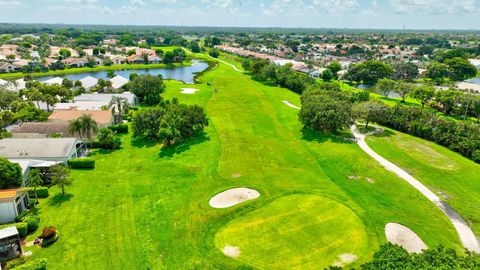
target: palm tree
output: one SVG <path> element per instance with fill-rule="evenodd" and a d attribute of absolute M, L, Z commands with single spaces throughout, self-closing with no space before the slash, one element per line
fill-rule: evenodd
<path fill-rule="evenodd" d="M 91 141 L 93 137 L 98 130 L 97 122 L 95 120 L 94 121 L 90 115 L 85 114 L 83 115 L 77 119 L 70 122 L 69 127 L 69 131 L 73 134 L 78 133 L 80 137 L 81 138 L 85 138 L 89 141 Z"/>
<path fill-rule="evenodd" d="M 113 113 L 115 117 L 115 123 L 119 123 L 120 121 L 121 115 L 125 114 L 127 112 L 129 105 L 127 99 L 123 97 L 113 96 L 109 104 L 109 107 L 112 108 Z"/>
<path fill-rule="evenodd" d="M 43 181 L 38 170 L 36 169 L 32 169 L 29 173 L 29 186 L 32 187 L 33 187 L 33 191 L 35 195 L 35 200 L 37 204 L 38 202 L 37 188 L 42 184 L 43 184 Z"/>

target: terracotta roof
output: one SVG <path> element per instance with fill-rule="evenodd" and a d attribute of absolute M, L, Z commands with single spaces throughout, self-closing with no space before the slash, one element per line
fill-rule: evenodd
<path fill-rule="evenodd" d="M 90 116 L 99 124 L 103 124 L 103 125 L 112 123 L 113 117 L 111 111 L 95 110 L 81 111 L 83 110 L 58 110 L 60 111 L 55 111 L 51 114 L 49 118 L 48 118 L 50 122 L 69 121 L 75 120 L 79 118 L 85 114 Z"/>
<path fill-rule="evenodd" d="M 15 198 L 17 195 L 17 189 L 10 189 L 8 190 L 0 190 L 0 199 L 8 199 Z"/>

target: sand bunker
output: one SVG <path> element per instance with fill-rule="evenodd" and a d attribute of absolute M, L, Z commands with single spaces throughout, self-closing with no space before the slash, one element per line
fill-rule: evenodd
<path fill-rule="evenodd" d="M 224 247 L 223 252 L 226 256 L 230 257 L 235 258 L 239 257 L 241 252 L 239 248 L 234 246 L 230 246 L 228 245 Z"/>
<path fill-rule="evenodd" d="M 195 94 L 198 90 L 199 92 L 199 89 L 191 88 L 182 88 L 181 90 L 183 91 L 180 93 L 185 94 Z"/>
<path fill-rule="evenodd" d="M 424 242 L 412 231 L 408 228 L 400 224 L 394 223 L 388 223 L 385 227 L 385 232 L 387 240 L 393 244 L 397 244 L 401 246 L 410 253 L 420 253 L 427 248 Z"/>
<path fill-rule="evenodd" d="M 289 102 L 284 100 L 283 102 L 282 100 L 283 103 L 292 108 L 300 110 L 301 108 L 297 106 L 292 104 Z"/>
<path fill-rule="evenodd" d="M 216 208 L 228 208 L 246 201 L 255 199 L 259 197 L 260 193 L 254 189 L 244 188 L 236 188 L 227 190 L 218 194 L 210 199 L 209 203 L 211 207 Z"/>
<path fill-rule="evenodd" d="M 334 266 L 342 267 L 348 264 L 357 260 L 359 258 L 354 254 L 346 253 L 338 256 L 338 260 L 335 261 L 333 265 Z"/>

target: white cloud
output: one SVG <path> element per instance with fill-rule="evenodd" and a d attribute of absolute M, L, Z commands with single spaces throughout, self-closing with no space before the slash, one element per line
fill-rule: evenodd
<path fill-rule="evenodd" d="M 393 10 L 398 13 L 407 14 L 449 14 L 466 12 L 471 13 L 476 12 L 477 8 L 476 0 L 390 0 L 390 5 Z"/>
<path fill-rule="evenodd" d="M 26 6 L 25 5 L 22 1 L 16 0 L 0 0 L 0 8 L 10 8 L 22 6 Z"/>
<path fill-rule="evenodd" d="M 342 11 L 357 8 L 358 4 L 357 0 L 313 0 L 313 4 L 324 8 L 326 12 L 331 13 L 335 13 L 338 11 Z"/>
<path fill-rule="evenodd" d="M 146 3 L 142 0 L 130 0 L 130 3 L 133 5 L 146 5 Z"/>

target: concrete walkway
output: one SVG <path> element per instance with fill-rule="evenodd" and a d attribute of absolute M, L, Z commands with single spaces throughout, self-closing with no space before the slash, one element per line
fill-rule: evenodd
<path fill-rule="evenodd" d="M 470 227 L 468 225 L 458 213 L 446 203 L 442 201 L 439 197 L 419 181 L 402 169 L 384 158 L 371 149 L 367 144 L 365 140 L 365 137 L 373 133 L 365 134 L 361 134 L 356 126 L 352 126 L 351 130 L 356 139 L 360 148 L 377 161 L 386 169 L 393 172 L 409 183 L 412 186 L 419 191 L 428 199 L 436 205 L 449 219 L 455 228 L 463 245 L 467 250 L 480 253 L 480 247 L 479 243 Z"/>
<path fill-rule="evenodd" d="M 292 104 L 288 101 L 285 100 L 281 102 L 283 102 L 283 103 L 290 107 L 295 109 L 300 110 L 301 108 L 293 104 Z"/>
<path fill-rule="evenodd" d="M 239 69 L 234 65 L 220 59 L 212 57 L 213 56 L 208 55 L 209 57 L 218 61 L 231 67 L 236 71 L 244 73 L 243 72 L 243 71 Z"/>

